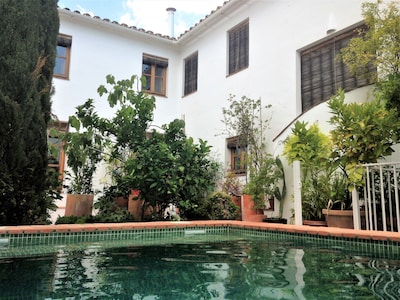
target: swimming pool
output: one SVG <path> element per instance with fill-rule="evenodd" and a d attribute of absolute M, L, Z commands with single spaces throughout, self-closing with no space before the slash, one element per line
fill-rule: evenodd
<path fill-rule="evenodd" d="M 123 231 L 104 231 L 83 235 L 79 232 L 65 234 L 62 239 L 54 232 L 30 237 L 30 242 L 37 245 L 28 247 L 28 242 L 19 237 L 20 243 L 9 241 L 9 247 L 0 251 L 0 299 L 193 299 L 333 299 L 397 299 L 400 292 L 400 263 L 397 243 L 363 241 L 353 238 L 341 238 L 265 230 L 252 228 L 212 227 L 157 228 Z M 17 247 L 11 247 L 13 242 Z M 46 241 L 47 245 L 39 242 Z"/>

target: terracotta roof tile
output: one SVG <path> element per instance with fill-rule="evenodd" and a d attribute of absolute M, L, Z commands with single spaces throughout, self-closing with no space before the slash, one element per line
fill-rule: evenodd
<path fill-rule="evenodd" d="M 134 30 L 146 33 L 147 34 L 163 38 L 174 41 L 178 40 L 193 29 L 202 23 L 208 18 L 215 13 L 229 2 L 231 0 L 226 0 L 222 5 L 217 7 L 216 9 L 211 11 L 211 13 L 207 15 L 202 19 L 183 33 L 177 38 L 168 36 L 169 35 L 163 35 L 159 33 L 154 33 L 153 31 L 149 31 L 142 28 L 138 28 L 135 26 L 128 26 L 127 24 L 116 22 L 118 21 L 111 21 L 110 19 L 106 18 L 102 18 L 98 16 L 91 16 L 90 14 L 86 13 L 81 13 L 81 12 L 77 10 L 73 11 L 73 14 L 74 13 L 91 18 L 118 25 L 122 27 L 128 28 Z M 68 11 L 72 11 L 68 8 L 63 8 L 61 9 Z"/>

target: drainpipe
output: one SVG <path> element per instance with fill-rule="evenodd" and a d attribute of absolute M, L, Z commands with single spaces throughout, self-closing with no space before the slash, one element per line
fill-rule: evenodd
<path fill-rule="evenodd" d="M 170 37 L 174 38 L 174 14 L 176 10 L 175 8 L 171 7 L 170 7 L 165 10 L 168 12 L 168 18 L 170 30 Z"/>

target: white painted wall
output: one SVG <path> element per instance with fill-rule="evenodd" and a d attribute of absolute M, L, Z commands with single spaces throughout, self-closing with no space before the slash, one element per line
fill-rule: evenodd
<path fill-rule="evenodd" d="M 231 0 L 221 9 L 204 20 L 195 28 L 177 42 L 123 27 L 119 25 L 60 10 L 61 25 L 60 32 L 72 36 L 72 46 L 70 76 L 69 80 L 54 79 L 56 93 L 53 99 L 53 111 L 62 120 L 67 120 L 69 115 L 74 113 L 74 108 L 90 97 L 95 98 L 98 109 L 105 115 L 111 114 L 104 99 L 98 99 L 96 91 L 99 84 L 104 84 L 106 74 L 112 74 L 121 80 L 134 74 L 141 75 L 142 52 L 168 58 L 169 62 L 167 80 L 167 97 L 158 97 L 154 125 L 162 125 L 183 115 L 186 122 L 186 131 L 189 136 L 206 140 L 212 145 L 216 156 L 225 161 L 226 152 L 225 137 L 216 135 L 223 129 L 222 118 L 222 108 L 228 106 L 227 100 L 230 94 L 262 99 L 264 105 L 271 104 L 272 121 L 271 128 L 266 134 L 269 145 L 269 153 L 279 154 L 282 150 L 282 142 L 290 132 L 290 128 L 278 136 L 281 131 L 300 114 L 299 77 L 299 63 L 298 50 L 325 37 L 329 24 L 336 24 L 336 29 L 340 30 L 361 21 L 361 0 Z M 250 49 L 249 68 L 231 76 L 227 76 L 227 31 L 247 18 L 249 19 L 250 37 Z M 183 98 L 183 59 L 198 50 L 198 91 Z M 326 105 L 323 103 L 300 118 L 312 122 L 317 120 L 321 127 L 328 130 L 326 123 L 329 117 L 327 113 Z M 284 217 L 290 218 L 291 194 L 290 189 L 285 203 Z M 291 167 L 287 166 L 286 170 L 288 186 L 293 185 Z"/>
<path fill-rule="evenodd" d="M 143 53 L 169 58 L 168 78 L 175 78 L 174 74 L 178 73 L 178 54 L 170 41 L 122 27 L 122 26 L 64 10 L 60 10 L 60 33 L 72 36 L 70 71 L 69 80 L 54 78 L 54 84 L 56 93 L 53 98 L 53 112 L 62 120 L 67 120 L 69 115 L 73 115 L 76 106 L 83 103 L 89 98 L 93 98 L 100 113 L 105 116 L 112 115 L 105 97 L 99 98 L 96 90 L 100 84 L 105 84 L 106 75 L 111 74 L 115 76 L 117 80 L 129 78 L 133 75 L 141 75 L 142 69 L 142 59 Z M 172 117 L 178 115 L 177 106 L 178 94 L 176 90 L 174 80 L 167 80 L 167 97 L 157 97 L 157 110 L 154 123 L 159 124 L 169 122 Z"/>

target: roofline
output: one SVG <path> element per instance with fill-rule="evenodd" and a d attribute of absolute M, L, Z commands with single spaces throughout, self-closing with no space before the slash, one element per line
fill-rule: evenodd
<path fill-rule="evenodd" d="M 92 16 L 86 13 L 82 14 L 78 11 L 72 11 L 67 8 L 58 8 L 59 15 L 68 18 L 72 18 L 70 19 L 76 18 L 81 21 L 102 26 L 106 26 L 111 29 L 123 32 L 128 32 L 139 35 L 141 37 L 145 38 L 149 38 L 170 44 L 176 43 L 176 38 L 173 38 L 167 35 L 158 34 L 151 31 L 147 31 L 142 28 L 138 28 L 135 26 L 129 26 L 123 23 L 120 23 L 116 21 L 111 21 L 107 18 L 103 19 L 97 16 L 92 17 Z"/>
<path fill-rule="evenodd" d="M 82 21 L 88 22 L 102 26 L 108 26 L 115 30 L 121 30 L 125 32 L 129 31 L 142 37 L 149 38 L 149 37 L 161 42 L 166 42 L 169 44 L 182 44 L 198 38 L 203 32 L 211 28 L 223 18 L 230 18 L 230 14 L 235 11 L 239 7 L 244 5 L 242 4 L 247 4 L 250 0 L 227 0 L 220 6 L 219 6 L 208 15 L 207 15 L 197 23 L 183 33 L 177 38 L 164 35 L 133 26 L 129 26 L 126 24 L 111 20 L 107 18 L 102 19 L 98 16 L 92 16 L 87 13 L 82 14 L 79 10 L 72 11 L 68 8 L 58 8 L 59 15 L 70 18 L 77 18 Z"/>

